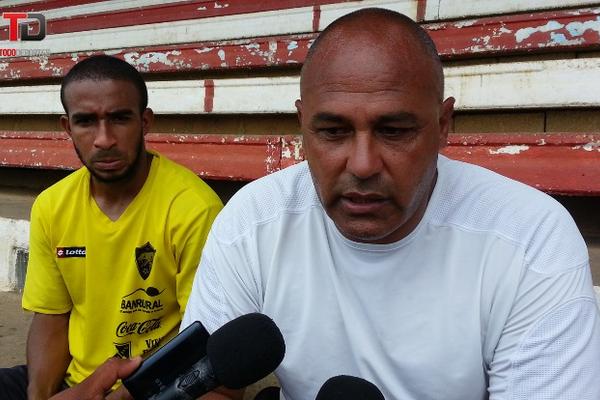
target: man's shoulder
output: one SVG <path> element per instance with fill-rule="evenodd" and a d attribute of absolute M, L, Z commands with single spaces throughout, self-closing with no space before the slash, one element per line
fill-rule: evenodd
<path fill-rule="evenodd" d="M 447 159 L 442 159 L 439 165 L 441 182 L 431 214 L 431 221 L 435 224 L 457 227 L 468 231 L 494 235 L 513 242 L 524 250 L 526 261 L 535 260 L 545 262 L 547 266 L 556 265 L 551 258 L 558 259 L 564 262 L 564 266 L 585 263 L 587 259 L 586 247 L 581 235 L 569 212 L 554 198 L 530 186 L 513 180 L 481 167 Z M 538 268 L 545 268 L 542 263 Z"/>
<path fill-rule="evenodd" d="M 158 153 L 152 152 L 158 162 L 158 168 L 155 185 L 160 186 L 160 192 L 167 197 L 180 198 L 188 199 L 197 205 L 202 204 L 206 206 L 216 206 L 221 207 L 221 200 L 211 187 L 192 171 L 186 167 Z"/>
<path fill-rule="evenodd" d="M 77 195 L 84 193 L 83 192 L 87 185 L 89 185 L 89 173 L 86 167 L 81 167 L 47 188 L 38 195 L 35 201 L 37 203 L 41 203 L 51 201 L 53 202 L 62 200 L 67 201 L 78 201 Z"/>
<path fill-rule="evenodd" d="M 251 182 L 242 188 L 232 197 L 219 215 L 213 228 L 220 237 L 236 237 L 251 227 L 267 223 L 274 220 L 283 215 L 300 214 L 320 204 L 316 195 L 308 167 L 307 162 L 302 162 L 271 174 Z"/>
<path fill-rule="evenodd" d="M 455 214 L 458 210 L 466 213 L 467 209 L 476 212 L 484 212 L 491 215 L 498 212 L 507 212 L 517 218 L 523 215 L 542 216 L 550 212 L 562 213 L 566 211 L 560 203 L 547 194 L 535 188 L 507 177 L 485 168 L 473 164 L 442 158 L 440 165 L 440 173 L 443 180 L 440 197 L 443 201 L 448 202 L 454 206 L 447 210 Z M 496 222 L 502 223 L 502 219 Z"/>

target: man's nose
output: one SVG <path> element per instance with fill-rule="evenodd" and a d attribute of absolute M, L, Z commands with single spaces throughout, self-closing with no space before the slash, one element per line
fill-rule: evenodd
<path fill-rule="evenodd" d="M 95 147 L 103 149 L 108 149 L 112 147 L 116 144 L 116 140 L 107 121 L 101 119 L 98 124 L 98 128 L 95 135 L 94 144 Z"/>
<path fill-rule="evenodd" d="M 380 150 L 378 143 L 372 132 L 356 132 L 353 137 L 348 156 L 346 168 L 348 172 L 361 179 L 366 179 L 378 174 L 381 170 L 383 166 Z"/>

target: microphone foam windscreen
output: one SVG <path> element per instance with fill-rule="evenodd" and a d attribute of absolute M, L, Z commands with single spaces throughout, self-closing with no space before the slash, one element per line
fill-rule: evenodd
<path fill-rule="evenodd" d="M 226 387 L 232 389 L 240 389 L 262 379 L 277 368 L 283 359 L 285 351 L 285 346 L 283 336 L 273 320 L 263 314 L 251 313 L 237 318 L 227 323 L 213 333 L 209 338 L 207 344 L 207 355 L 213 368 L 216 378 Z"/>
<path fill-rule="evenodd" d="M 372 383 L 364 379 L 352 376 L 344 375 L 340 375 L 329 379 L 325 382 L 317 394 L 315 400 L 373 400 L 385 400 L 384 396 L 378 388 Z"/>

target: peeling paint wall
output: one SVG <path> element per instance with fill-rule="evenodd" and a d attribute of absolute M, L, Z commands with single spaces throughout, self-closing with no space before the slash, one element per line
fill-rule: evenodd
<path fill-rule="evenodd" d="M 10 219 L 0 217 L 0 244 L 0 291 L 9 291 L 17 289 L 17 271 L 15 270 L 16 262 L 16 248 L 28 249 L 29 221 Z"/>

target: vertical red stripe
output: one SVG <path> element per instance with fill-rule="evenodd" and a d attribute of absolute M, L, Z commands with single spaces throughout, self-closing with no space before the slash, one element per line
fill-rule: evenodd
<path fill-rule="evenodd" d="M 319 5 L 315 5 L 313 8 L 313 32 L 317 32 L 319 31 L 320 17 L 321 12 L 320 7 Z"/>
<path fill-rule="evenodd" d="M 214 98 L 214 82 L 212 79 L 208 79 L 204 81 L 205 92 L 204 103 L 204 111 L 207 112 L 212 112 L 213 110 Z"/>
<path fill-rule="evenodd" d="M 417 0 L 417 10 L 416 21 L 420 23 L 424 21 L 425 20 L 426 6 L 427 0 Z"/>
<path fill-rule="evenodd" d="M 27 14 L 18 12 L 5 12 L 1 14 L 4 19 L 9 20 L 9 26 L 8 30 L 9 34 L 9 41 L 17 41 L 18 37 L 19 27 L 18 20 L 27 18 Z"/>

